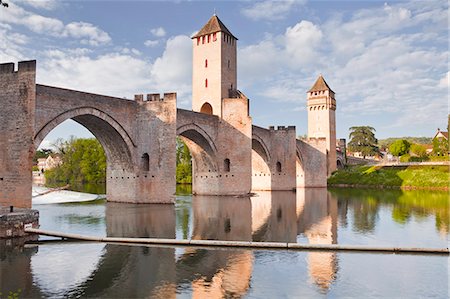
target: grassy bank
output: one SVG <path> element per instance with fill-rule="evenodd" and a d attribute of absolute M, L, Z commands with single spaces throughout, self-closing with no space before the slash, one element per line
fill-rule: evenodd
<path fill-rule="evenodd" d="M 390 188 L 401 188 L 406 189 L 410 188 L 425 189 L 435 189 L 448 190 L 450 179 L 449 166 L 408 166 L 404 167 L 388 166 L 383 167 L 379 166 L 352 166 L 336 172 L 328 179 L 328 186 L 363 187 Z"/>

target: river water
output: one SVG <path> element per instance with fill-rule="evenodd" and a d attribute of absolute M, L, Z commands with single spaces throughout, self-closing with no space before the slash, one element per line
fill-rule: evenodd
<path fill-rule="evenodd" d="M 89 297 L 120 298 L 152 297 L 157 298 L 220 298 L 225 297 L 268 298 L 297 298 L 346 297 L 359 298 L 382 297 L 421 298 L 427 297 L 449 298 L 449 256 L 399 254 L 233 249 L 115 245 L 98 243 L 64 242 L 46 242 L 39 245 L 27 245 L 23 249 L 0 248 L 0 291 L 4 295 L 11 291 L 20 293 L 20 297 Z M 425 247 L 448 248 L 449 226 L 449 197 L 447 192 L 355 190 L 298 189 L 297 192 L 261 192 L 250 198 L 191 196 L 188 190 L 179 190 L 176 205 L 141 205 L 110 203 L 103 201 L 79 204 L 34 205 L 40 212 L 40 223 L 42 229 L 101 236 L 260 241 L 274 241 L 325 244 Z"/>

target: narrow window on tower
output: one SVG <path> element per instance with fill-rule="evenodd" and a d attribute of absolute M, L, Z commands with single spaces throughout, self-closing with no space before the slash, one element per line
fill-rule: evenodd
<path fill-rule="evenodd" d="M 230 67 L 230 60 L 228 60 L 228 70 Z"/>
<path fill-rule="evenodd" d="M 205 68 L 209 67 L 208 66 L 208 61 L 209 60 L 205 59 Z"/>
<path fill-rule="evenodd" d="M 205 42 L 205 36 L 202 36 L 202 44 L 206 43 Z"/>
<path fill-rule="evenodd" d="M 197 37 L 197 47 L 200 43 L 200 37 Z"/>
<path fill-rule="evenodd" d="M 209 87 L 208 86 L 208 79 L 205 79 L 205 88 Z"/>
<path fill-rule="evenodd" d="M 210 43 L 210 35 L 208 35 L 207 38 L 207 42 Z"/>
<path fill-rule="evenodd" d="M 213 33 L 213 41 L 215 42 L 217 39 L 216 33 Z"/>

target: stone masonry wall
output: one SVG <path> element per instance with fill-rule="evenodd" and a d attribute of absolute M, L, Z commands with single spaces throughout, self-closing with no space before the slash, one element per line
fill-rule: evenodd
<path fill-rule="evenodd" d="M 18 63 L 18 71 L 14 71 L 14 63 L 0 64 L 0 178 L 0 206 L 8 206 L 12 205 L 16 207 L 31 208 L 32 158 L 34 154 L 33 139 L 34 121 L 35 91 L 36 61 L 24 61 Z"/>

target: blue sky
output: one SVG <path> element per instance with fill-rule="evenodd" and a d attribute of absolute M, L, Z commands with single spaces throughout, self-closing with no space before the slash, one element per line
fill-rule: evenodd
<path fill-rule="evenodd" d="M 337 138 L 348 138 L 348 127 L 368 124 L 374 127 L 378 138 L 409 136 L 433 136 L 437 128 L 446 129 L 449 100 L 448 41 L 449 26 L 447 1 L 275 1 L 81 1 L 50 1 L 9 0 L 9 8 L 0 8 L 0 62 L 38 59 L 37 83 L 133 99 L 134 94 L 143 93 L 177 91 L 179 108 L 190 108 L 192 61 L 191 36 L 207 22 L 214 11 L 238 39 L 238 88 L 250 98 L 253 123 L 261 126 L 278 125 L 295 125 L 299 136 L 307 131 L 306 92 L 313 84 L 318 75 L 322 74 L 336 94 L 337 106 Z M 46 146 L 58 137 L 87 136 L 86 129 L 67 121 L 50 133 L 42 146 Z"/>

